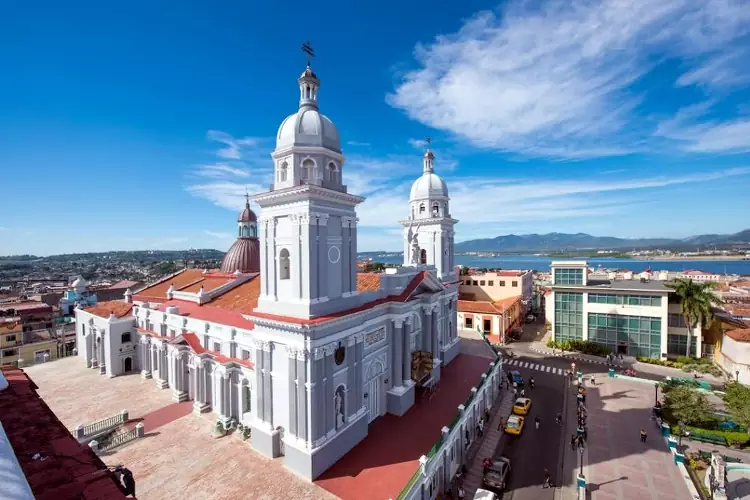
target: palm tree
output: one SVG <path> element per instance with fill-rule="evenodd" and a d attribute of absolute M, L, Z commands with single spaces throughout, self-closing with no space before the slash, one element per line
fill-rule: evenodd
<path fill-rule="evenodd" d="M 715 287 L 715 283 L 701 283 L 695 282 L 691 279 L 676 279 L 672 282 L 665 285 L 674 291 L 680 302 L 681 313 L 684 318 L 688 330 L 687 343 L 687 350 L 686 355 L 690 356 L 693 332 L 693 328 L 698 325 L 704 326 L 710 326 L 713 321 L 713 315 L 712 308 L 723 303 L 721 299 L 712 292 Z"/>

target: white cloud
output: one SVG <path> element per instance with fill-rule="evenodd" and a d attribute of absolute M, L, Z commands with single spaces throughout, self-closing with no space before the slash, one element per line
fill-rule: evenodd
<path fill-rule="evenodd" d="M 709 101 L 684 108 L 678 111 L 673 118 L 660 122 L 654 134 L 679 141 L 685 151 L 709 153 L 741 153 L 750 152 L 750 118 L 738 118 L 724 121 L 705 119 L 716 101 Z"/>
<path fill-rule="evenodd" d="M 408 140 L 409 144 L 416 149 L 423 150 L 427 145 L 427 141 L 423 139 L 417 139 L 411 138 L 409 139 Z"/>
<path fill-rule="evenodd" d="M 203 165 L 197 168 L 194 172 L 195 174 L 203 177 L 218 178 L 229 176 L 244 177 L 249 177 L 250 173 L 247 169 L 235 167 L 225 164 L 218 163 L 211 165 Z"/>
<path fill-rule="evenodd" d="M 371 144 L 366 142 L 352 141 L 348 141 L 347 144 L 351 146 L 358 147 L 367 147 L 371 146 Z"/>
<path fill-rule="evenodd" d="M 222 240 L 231 239 L 235 236 L 231 233 L 227 232 L 218 232 L 214 231 L 204 230 L 203 232 L 207 235 L 213 238 Z"/>
<path fill-rule="evenodd" d="M 499 13 L 483 11 L 467 21 L 456 33 L 438 36 L 433 42 L 417 46 L 414 53 L 419 67 L 405 74 L 387 101 L 393 106 L 404 110 L 411 119 L 462 138 L 476 146 L 532 155 L 576 159 L 627 154 L 641 148 L 642 139 L 651 135 L 646 124 L 637 120 L 638 107 L 647 96 L 633 85 L 668 58 L 677 58 L 686 70 L 676 83 L 680 85 L 725 86 L 747 82 L 750 71 L 739 53 L 747 44 L 746 36 L 750 31 L 750 3 L 746 0 L 641 0 L 621 1 L 553 0 L 540 3 L 513 0 Z"/>
<path fill-rule="evenodd" d="M 253 147 L 257 146 L 263 142 L 261 138 L 248 137 L 236 138 L 225 132 L 210 129 L 207 133 L 207 139 L 224 144 L 224 147 L 217 151 L 217 155 L 221 158 L 235 160 L 243 159 L 242 149 L 248 147 Z"/>

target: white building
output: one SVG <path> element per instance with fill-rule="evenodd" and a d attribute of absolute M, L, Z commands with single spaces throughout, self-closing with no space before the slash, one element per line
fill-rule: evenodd
<path fill-rule="evenodd" d="M 552 273 L 552 285 L 547 286 L 551 292 L 546 298 L 546 319 L 551 323 L 553 338 L 558 341 L 571 340 L 586 340 L 606 346 L 614 353 L 633 356 L 646 356 L 656 358 L 676 357 L 687 353 L 687 340 L 688 330 L 673 291 L 662 281 L 629 275 L 622 278 L 589 274 L 586 261 L 553 261 L 551 265 Z M 711 345 L 704 345 L 702 328 L 696 324 L 691 342 L 691 355 L 701 357 L 704 350 L 711 351 Z"/>
<path fill-rule="evenodd" d="M 416 386 L 438 382 L 442 368 L 458 354 L 456 323 L 457 280 L 453 266 L 453 228 L 446 185 L 432 170 L 432 151 L 425 153 L 425 173 L 414 184 L 406 221 L 402 222 L 412 258 L 402 267 L 383 274 L 356 274 L 357 228 L 356 206 L 364 199 L 349 193 L 342 181 L 344 159 L 336 126 L 318 111 L 319 80 L 308 66 L 299 79 L 300 108 L 281 123 L 274 153 L 275 180 L 270 190 L 252 197 L 262 207 L 259 224 L 248 203 L 239 218 L 238 239 L 227 254 L 220 271 L 185 270 L 127 296 L 124 302 L 103 302 L 87 310 L 76 309 L 79 354 L 86 365 L 112 377 L 138 369 L 144 378 L 153 378 L 159 388 L 170 388 L 175 401 L 192 400 L 196 412 L 213 411 L 222 422 L 236 421 L 251 426 L 253 448 L 270 457 L 285 456 L 286 465 L 304 477 L 314 479 L 367 436 L 369 423 L 386 413 L 402 415 L 414 404 Z M 419 216 L 420 204 L 430 204 L 430 217 Z"/>

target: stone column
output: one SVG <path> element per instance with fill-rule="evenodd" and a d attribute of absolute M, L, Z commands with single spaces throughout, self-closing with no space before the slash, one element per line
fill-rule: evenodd
<path fill-rule="evenodd" d="M 152 378 L 152 368 L 150 350 L 150 338 L 146 336 L 141 336 L 140 349 L 140 354 L 142 362 L 143 367 L 141 373 L 142 379 L 148 379 Z"/>
<path fill-rule="evenodd" d="M 327 435 L 333 432 L 335 428 L 334 413 L 334 400 L 333 373 L 333 350 L 330 348 L 326 348 L 324 360 L 325 366 L 325 387 L 323 400 L 323 404 L 326 420 L 325 431 Z"/>
<path fill-rule="evenodd" d="M 299 299 L 303 298 L 302 283 L 304 280 L 305 264 L 302 253 L 307 254 L 302 247 L 302 243 L 303 239 L 302 232 L 304 226 L 309 226 L 309 215 L 305 213 L 299 213 L 292 216 L 292 232 L 290 256 L 290 278 L 292 281 L 292 295 L 295 299 Z"/>
<path fill-rule="evenodd" d="M 271 374 L 272 370 L 272 350 L 274 347 L 272 343 L 268 342 L 263 342 L 264 372 L 264 406 L 265 416 L 264 420 L 268 423 L 271 430 L 274 428 L 273 421 L 273 383 Z"/>
<path fill-rule="evenodd" d="M 355 401 L 356 405 L 355 412 L 359 410 L 364 405 L 363 392 L 364 388 L 363 387 L 364 382 L 363 379 L 364 375 L 363 371 L 364 363 L 363 365 L 364 351 L 364 334 L 358 334 L 356 339 L 357 341 L 355 348 L 356 357 L 355 388 Z"/>
<path fill-rule="evenodd" d="M 296 360 L 290 360 L 290 362 L 295 362 L 297 367 L 297 399 L 296 404 L 297 410 L 297 414 L 296 418 L 297 422 L 297 437 L 307 443 L 309 443 L 310 439 L 308 431 L 307 404 L 307 390 L 308 382 L 307 378 L 306 361 L 308 357 L 308 352 L 304 349 L 296 352 Z"/>
<path fill-rule="evenodd" d="M 311 410 L 310 414 L 311 420 L 311 433 L 309 439 L 313 447 L 325 434 L 325 416 L 322 404 L 323 385 L 322 381 L 324 357 L 322 348 L 315 348 L 310 358 L 310 380 L 306 385 L 309 396 L 309 403 Z"/>
<path fill-rule="evenodd" d="M 428 316 L 428 321 L 430 322 L 430 326 L 432 343 L 432 347 L 433 359 L 437 359 L 440 358 L 439 341 L 439 332 L 437 326 L 437 315 L 435 314 L 436 310 L 434 308 Z"/>
<path fill-rule="evenodd" d="M 289 346 L 285 346 L 288 359 L 288 406 L 288 413 L 289 417 L 288 430 L 293 435 L 298 436 L 298 413 L 297 409 L 298 403 L 298 398 L 297 391 L 302 387 L 298 379 L 299 375 L 297 371 L 296 356 L 296 350 Z"/>
<path fill-rule="evenodd" d="M 400 387 L 403 383 L 403 364 L 402 357 L 404 353 L 404 348 L 403 337 L 404 333 L 403 324 L 403 319 L 397 319 L 393 321 L 393 338 L 392 342 L 393 350 L 393 354 L 391 366 L 392 379 L 393 387 Z"/>
<path fill-rule="evenodd" d="M 223 376 L 224 374 L 215 369 L 212 375 L 213 397 L 213 412 L 218 414 L 219 418 L 223 421 L 225 420 L 225 413 L 224 404 L 225 400 L 224 393 L 224 381 Z"/>
<path fill-rule="evenodd" d="M 423 345 L 425 346 L 425 351 L 431 352 L 434 359 L 435 353 L 433 349 L 433 338 L 434 334 L 433 327 L 433 311 L 431 305 L 424 309 L 423 332 L 425 337 Z"/>
<path fill-rule="evenodd" d="M 355 413 L 357 408 L 356 377 L 357 366 L 356 349 L 356 336 L 350 336 L 347 340 L 346 344 L 347 374 L 346 386 L 347 386 L 345 401 L 345 409 L 346 421 L 349 422 L 349 417 Z"/>
<path fill-rule="evenodd" d="M 350 238 L 349 236 L 350 251 L 349 266 L 346 270 L 349 274 L 350 291 L 353 293 L 357 293 L 357 268 L 356 263 L 358 247 L 357 246 L 357 223 L 359 219 L 355 217 L 350 221 Z"/>
<path fill-rule="evenodd" d="M 410 341 L 412 325 L 408 322 L 404 324 L 403 333 L 403 342 L 402 371 L 402 378 L 403 380 L 402 385 L 411 380 L 411 348 Z"/>

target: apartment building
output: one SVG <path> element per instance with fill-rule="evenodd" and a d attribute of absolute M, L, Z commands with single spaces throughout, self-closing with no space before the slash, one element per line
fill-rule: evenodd
<path fill-rule="evenodd" d="M 663 281 L 640 277 L 633 279 L 622 279 L 590 274 L 586 261 L 553 261 L 551 265 L 552 273 L 552 282 L 546 302 L 546 316 L 551 325 L 553 338 L 558 341 L 571 340 L 586 340 L 609 347 L 613 352 L 631 356 L 646 356 L 656 358 L 665 358 L 686 355 L 688 330 L 680 311 L 679 303 L 673 292 Z M 699 357 L 713 353 L 713 341 L 706 339 L 699 324 L 694 327 L 690 355 Z"/>
<path fill-rule="evenodd" d="M 459 295 L 464 300 L 488 301 L 493 302 L 521 295 L 521 299 L 524 304 L 530 304 L 533 294 L 533 273 L 529 270 L 502 270 L 500 271 L 491 271 L 480 273 L 473 273 L 461 276 Z"/>

